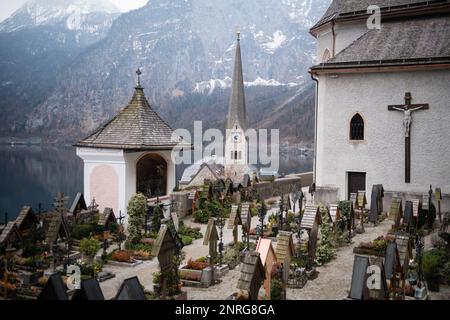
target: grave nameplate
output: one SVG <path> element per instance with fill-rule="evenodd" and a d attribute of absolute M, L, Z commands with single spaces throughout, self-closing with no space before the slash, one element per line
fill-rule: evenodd
<path fill-rule="evenodd" d="M 367 204 L 366 195 L 365 191 L 358 191 L 357 198 L 357 207 L 359 208 L 363 208 Z"/>
<path fill-rule="evenodd" d="M 412 199 L 413 207 L 413 215 L 414 217 L 418 217 L 419 213 L 420 204 L 420 200 L 418 199 L 414 199 L 413 201 Z"/>
<path fill-rule="evenodd" d="M 340 214 L 339 209 L 337 204 L 331 204 L 329 210 L 331 219 L 333 223 L 336 223 L 337 219 L 338 221 L 340 217 Z"/>
<path fill-rule="evenodd" d="M 436 201 L 441 201 L 442 199 L 442 195 L 441 188 L 436 188 L 435 193 L 435 197 Z"/>
<path fill-rule="evenodd" d="M 357 201 L 357 193 L 351 193 L 350 196 L 350 200 L 354 208 L 356 207 Z"/>
<path fill-rule="evenodd" d="M 423 210 L 429 210 L 429 204 L 430 198 L 429 200 L 429 195 L 430 194 L 427 193 L 423 194 L 422 207 Z"/>

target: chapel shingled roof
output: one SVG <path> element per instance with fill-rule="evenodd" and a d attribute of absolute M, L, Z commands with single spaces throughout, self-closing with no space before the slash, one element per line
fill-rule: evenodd
<path fill-rule="evenodd" d="M 323 17 L 310 29 L 313 30 L 328 22 L 338 19 L 346 19 L 357 18 L 363 16 L 368 15 L 367 11 L 370 5 L 374 5 L 380 7 L 381 14 L 384 16 L 388 14 L 394 14 L 411 12 L 421 9 L 427 9 L 431 7 L 438 7 L 443 5 L 450 4 L 450 0 L 436 0 L 432 1 L 416 0 L 333 0 Z"/>
<path fill-rule="evenodd" d="M 143 88 L 138 85 L 129 104 L 123 109 L 111 120 L 98 128 L 86 138 L 78 142 L 75 146 L 80 147 L 141 150 L 172 149 L 181 141 L 177 139 L 172 139 L 172 135 L 173 131 L 170 127 L 151 107 L 145 96 Z"/>

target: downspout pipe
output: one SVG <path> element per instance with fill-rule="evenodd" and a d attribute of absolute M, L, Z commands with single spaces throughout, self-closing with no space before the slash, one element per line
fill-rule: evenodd
<path fill-rule="evenodd" d="M 319 81 L 317 77 L 315 77 L 314 73 L 311 72 L 311 78 L 316 84 L 315 105 L 315 124 L 314 145 L 314 149 L 313 170 L 313 184 L 316 185 L 316 177 L 317 157 L 317 134 L 318 130 L 317 126 L 318 122 L 318 101 L 319 85 Z"/>

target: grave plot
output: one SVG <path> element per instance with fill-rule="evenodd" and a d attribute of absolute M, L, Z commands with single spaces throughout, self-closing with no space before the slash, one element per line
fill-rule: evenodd
<path fill-rule="evenodd" d="M 180 255 L 183 245 L 175 229 L 170 227 L 169 225 L 163 224 L 160 228 L 157 238 L 153 247 L 153 256 L 157 256 L 160 268 L 160 272 L 154 275 L 154 292 L 158 298 L 163 299 L 172 298 L 182 300 L 187 298 L 186 293 L 180 290 L 179 283 L 179 274 L 178 270 L 181 259 Z"/>
<path fill-rule="evenodd" d="M 353 264 L 351 284 L 348 297 L 347 299 L 354 300 L 384 300 L 387 296 L 387 292 L 388 292 L 384 266 L 382 260 L 372 257 L 355 255 Z"/>
<path fill-rule="evenodd" d="M 210 218 L 205 235 L 203 245 L 209 246 L 209 256 L 206 258 L 201 258 L 195 261 L 190 258 L 185 266 L 179 269 L 179 277 L 185 287 L 196 287 L 207 288 L 216 282 L 221 275 L 219 268 L 216 267 L 215 262 L 218 256 L 217 248 L 219 237 L 216 225 L 216 221 L 214 218 Z"/>

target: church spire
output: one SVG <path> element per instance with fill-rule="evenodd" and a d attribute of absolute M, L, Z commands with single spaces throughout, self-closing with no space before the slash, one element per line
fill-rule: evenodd
<path fill-rule="evenodd" d="M 240 43 L 240 32 L 237 32 L 237 38 L 236 51 L 234 71 L 232 83 L 232 88 L 229 106 L 226 129 L 232 129 L 237 122 L 239 126 L 245 130 L 247 129 L 246 110 L 245 101 L 244 84 L 242 66 L 241 52 Z"/>

